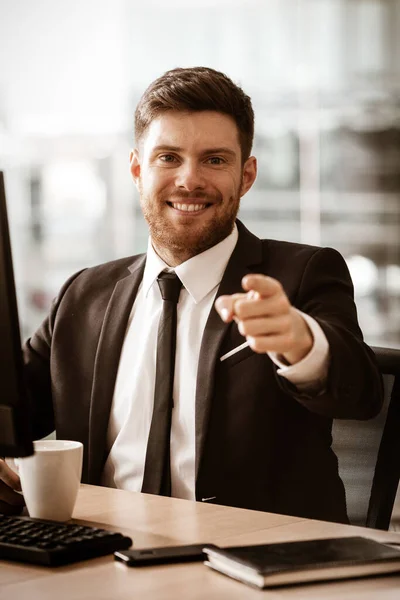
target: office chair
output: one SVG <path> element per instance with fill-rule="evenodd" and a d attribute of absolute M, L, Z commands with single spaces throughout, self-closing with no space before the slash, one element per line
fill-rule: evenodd
<path fill-rule="evenodd" d="M 377 359 L 380 370 L 383 376 L 385 393 L 384 406 L 377 417 L 368 421 L 335 420 L 332 431 L 333 439 L 332 446 L 339 459 L 339 472 L 345 486 L 348 516 L 352 524 L 387 530 L 389 527 L 400 476 L 400 350 L 378 347 L 372 347 Z"/>

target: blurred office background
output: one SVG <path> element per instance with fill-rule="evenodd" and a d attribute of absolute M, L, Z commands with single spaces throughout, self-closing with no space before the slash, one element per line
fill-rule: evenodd
<path fill-rule="evenodd" d="M 129 171 L 128 155 L 133 142 L 133 114 L 136 103 L 147 85 L 164 71 L 177 66 L 207 65 L 226 72 L 252 96 L 256 115 L 256 135 L 254 149 L 259 161 L 259 175 L 255 186 L 242 201 L 241 218 L 257 235 L 336 247 L 345 256 L 354 280 L 360 321 L 368 343 L 400 347 L 400 0 L 218 0 L 145 0 L 69 0 L 68 4 L 47 0 L 0 0 L 0 168 L 5 170 L 20 309 L 24 338 L 38 325 L 63 281 L 73 272 L 85 266 L 145 250 L 147 233 Z"/>

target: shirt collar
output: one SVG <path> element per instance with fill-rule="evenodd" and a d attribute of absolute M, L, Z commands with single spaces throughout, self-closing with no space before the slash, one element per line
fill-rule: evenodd
<path fill-rule="evenodd" d="M 166 264 L 158 255 L 155 251 L 149 238 L 147 253 L 147 257 L 142 284 L 145 297 L 147 296 L 151 287 L 154 283 L 160 273 L 164 270 L 175 271 L 186 289 L 196 304 L 200 302 L 211 290 L 219 284 L 222 278 L 228 262 L 238 240 L 238 231 L 235 223 L 233 231 L 223 240 L 214 246 L 182 263 L 173 269 Z"/>

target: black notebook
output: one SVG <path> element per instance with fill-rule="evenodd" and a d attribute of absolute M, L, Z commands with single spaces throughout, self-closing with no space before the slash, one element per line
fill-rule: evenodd
<path fill-rule="evenodd" d="M 261 588 L 326 580 L 335 580 L 356 577 L 362 577 L 387 573 L 400 572 L 400 550 L 367 538 L 358 537 L 309 540 L 238 547 L 239 548 L 223 549 L 212 545 L 203 547 L 208 560 L 204 564 L 224 574 L 248 584 Z"/>

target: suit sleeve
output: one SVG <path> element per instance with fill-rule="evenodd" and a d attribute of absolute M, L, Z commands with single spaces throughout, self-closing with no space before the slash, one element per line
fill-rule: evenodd
<path fill-rule="evenodd" d="M 278 385 L 293 396 L 302 404 L 311 411 L 326 417 L 348 419 L 368 419 L 377 415 L 381 408 L 383 400 L 383 390 L 382 379 L 372 350 L 364 343 L 362 333 L 358 324 L 352 281 L 346 264 L 342 256 L 335 249 L 323 248 L 316 251 L 309 259 L 303 272 L 297 295 L 292 301 L 294 306 L 315 319 L 320 325 L 328 340 L 330 351 L 330 358 L 326 386 L 322 393 L 315 395 L 298 390 L 294 385 L 277 375 Z"/>
<path fill-rule="evenodd" d="M 39 439 L 51 433 L 55 428 L 52 398 L 51 369 L 52 341 L 52 334 L 59 305 L 66 291 L 82 270 L 69 278 L 53 301 L 48 315 L 35 333 L 27 340 L 23 346 L 24 374 L 30 403 L 33 435 L 35 439 Z"/>

